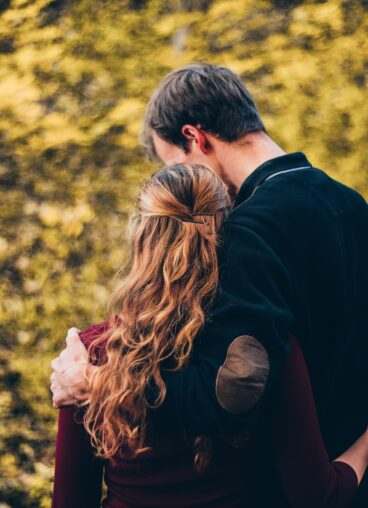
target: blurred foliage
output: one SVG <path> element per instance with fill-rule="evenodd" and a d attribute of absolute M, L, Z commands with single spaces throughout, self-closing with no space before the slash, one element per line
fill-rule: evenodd
<path fill-rule="evenodd" d="M 270 133 L 287 151 L 304 150 L 313 163 L 368 196 L 368 111 L 366 94 L 368 75 L 368 2 L 364 0 L 291 1 L 277 0 L 88 0 L 1 0 L 0 5 L 0 259 L 1 269 L 0 306 L 0 508 L 50 508 L 57 412 L 52 406 L 49 388 L 50 361 L 62 348 L 68 326 L 82 327 L 103 319 L 105 302 L 112 287 L 112 277 L 127 255 L 124 233 L 125 222 L 142 178 L 152 170 L 139 147 L 138 134 L 145 104 L 160 79 L 172 68 L 194 61 L 207 61 L 228 65 L 242 76 L 256 100 Z"/>

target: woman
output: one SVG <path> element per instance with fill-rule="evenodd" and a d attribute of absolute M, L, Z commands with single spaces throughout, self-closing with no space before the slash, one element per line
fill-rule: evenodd
<path fill-rule="evenodd" d="M 109 306 L 109 320 L 86 330 L 80 335 L 94 363 L 102 366 L 91 375 L 89 397 L 79 410 L 74 406 L 60 408 L 56 454 L 53 508 L 100 507 L 102 471 L 104 465 L 107 495 L 102 504 L 103 508 L 150 507 L 253 507 L 251 478 L 252 466 L 252 436 L 246 434 L 235 436 L 183 436 L 173 430 L 157 428 L 154 409 L 165 399 L 165 385 L 161 376 L 163 369 L 183 369 L 191 356 L 194 360 L 199 343 L 194 339 L 202 328 L 217 294 L 221 259 L 220 228 L 232 208 L 225 184 L 210 169 L 197 165 L 177 165 L 155 172 L 144 184 L 139 195 L 137 211 L 131 224 L 131 262 L 126 268 L 126 276 L 113 294 Z M 270 421 L 275 458 L 282 484 L 292 507 L 316 507 L 343 508 L 348 506 L 368 463 L 367 436 L 363 436 L 333 464 L 328 459 L 320 434 L 308 375 L 300 349 L 295 339 L 291 337 L 291 350 L 275 410 Z"/>

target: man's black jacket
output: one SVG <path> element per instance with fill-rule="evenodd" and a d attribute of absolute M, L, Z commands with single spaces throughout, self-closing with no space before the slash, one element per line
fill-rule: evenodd
<path fill-rule="evenodd" d="M 270 160 L 258 167 L 245 181 L 239 191 L 234 208 L 223 228 L 223 245 L 219 253 L 221 267 L 220 292 L 209 316 L 209 321 L 196 340 L 196 349 L 190 364 L 181 372 L 165 372 L 164 377 L 167 388 L 167 398 L 155 415 L 164 423 L 180 427 L 192 434 L 234 432 L 243 428 L 262 428 L 267 409 L 289 349 L 288 333 L 294 333 L 302 348 L 310 374 L 322 433 L 328 453 L 333 460 L 365 431 L 368 421 L 368 385 L 367 378 L 368 338 L 368 206 L 360 194 L 313 167 L 302 153 L 296 152 Z M 354 506 L 368 507 L 368 485 L 366 479 L 359 490 Z M 262 460 L 268 460 L 266 447 Z"/>

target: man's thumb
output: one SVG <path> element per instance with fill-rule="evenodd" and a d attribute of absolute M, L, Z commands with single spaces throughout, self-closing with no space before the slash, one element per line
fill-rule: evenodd
<path fill-rule="evenodd" d="M 80 331 L 78 328 L 74 327 L 73 327 L 69 329 L 66 338 L 66 342 L 67 346 L 71 346 L 77 344 L 75 343 L 80 342 L 80 338 L 79 335 Z"/>

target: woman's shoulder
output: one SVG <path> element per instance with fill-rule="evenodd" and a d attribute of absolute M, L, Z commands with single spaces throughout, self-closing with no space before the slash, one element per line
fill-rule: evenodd
<path fill-rule="evenodd" d="M 115 315 L 113 319 L 108 319 L 102 322 L 93 324 L 84 329 L 80 333 L 80 338 L 83 344 L 90 353 L 90 361 L 95 364 L 100 364 L 106 362 L 106 346 L 111 334 L 112 333 L 104 333 L 121 324 L 121 318 Z"/>
<path fill-rule="evenodd" d="M 89 360 L 92 364 L 96 365 L 100 365 L 106 362 L 106 345 L 108 340 L 108 336 L 102 337 L 107 330 L 111 326 L 108 320 L 100 323 L 96 323 L 89 326 L 80 332 L 80 338 L 83 344 L 89 352 Z"/>
<path fill-rule="evenodd" d="M 102 322 L 93 324 L 87 327 L 80 332 L 80 338 L 82 342 L 86 347 L 90 346 L 92 342 L 101 336 L 109 327 L 109 321 L 107 320 Z"/>

